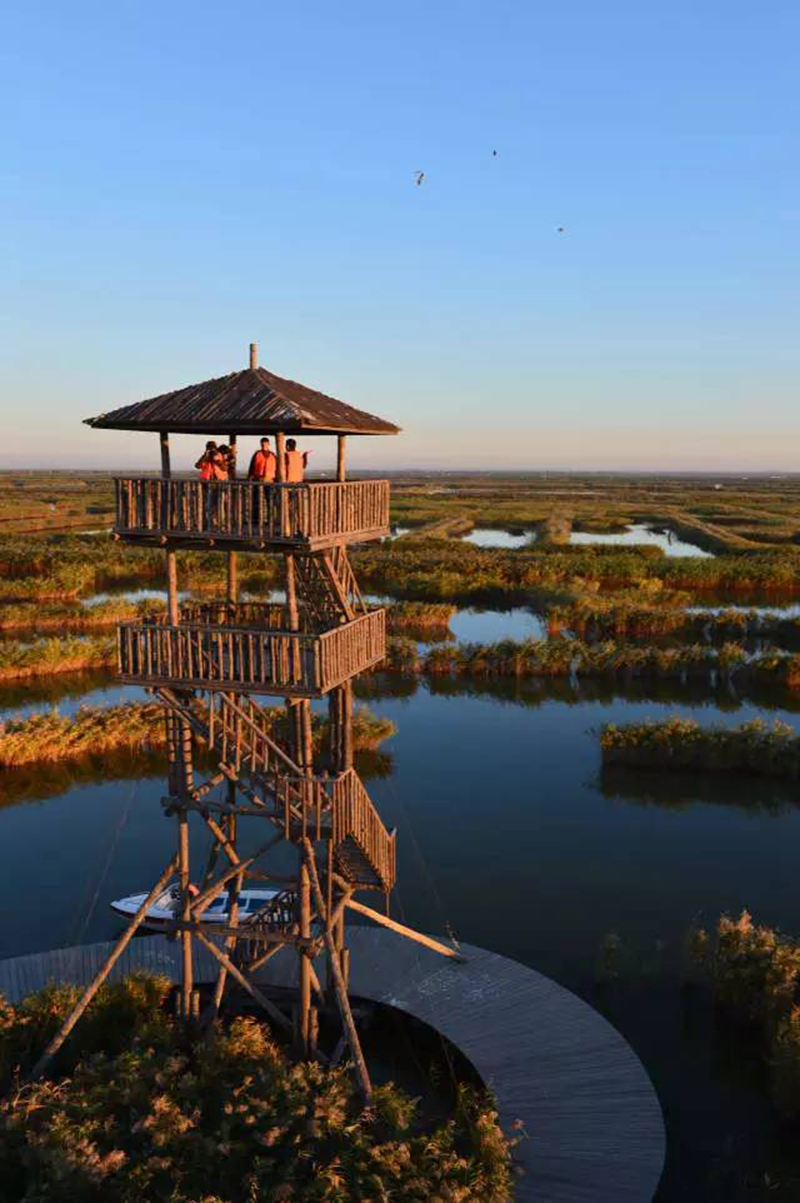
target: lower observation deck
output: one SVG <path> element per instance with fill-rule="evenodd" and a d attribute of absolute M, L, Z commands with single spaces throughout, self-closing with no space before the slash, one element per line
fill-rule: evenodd
<path fill-rule="evenodd" d="M 328 629 L 291 631 L 286 628 L 284 606 L 274 604 L 213 604 L 184 606 L 177 626 L 162 616 L 121 624 L 118 628 L 120 677 L 127 683 L 316 698 L 384 659 L 386 645 L 385 610 L 376 609 Z"/>
<path fill-rule="evenodd" d="M 374 540 L 389 535 L 389 483 L 384 480 L 282 484 L 263 484 L 246 481 L 219 481 L 141 476 L 115 478 L 116 502 L 115 535 L 130 542 L 203 547 L 216 544 L 233 549 L 285 545 L 313 550 L 337 543 Z"/>

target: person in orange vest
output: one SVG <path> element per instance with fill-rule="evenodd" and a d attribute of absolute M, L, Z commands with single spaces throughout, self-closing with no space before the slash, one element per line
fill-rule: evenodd
<path fill-rule="evenodd" d="M 217 470 L 219 458 L 219 454 L 216 442 L 210 440 L 206 445 L 205 451 L 198 461 L 196 462 L 195 467 L 199 472 L 201 481 L 206 481 L 218 479 Z"/>
<path fill-rule="evenodd" d="M 296 448 L 296 441 L 292 437 L 286 441 L 285 462 L 285 480 L 289 483 L 301 483 L 304 478 L 304 472 L 307 466 L 310 452 L 299 452 Z"/>
<path fill-rule="evenodd" d="M 277 458 L 270 448 L 268 437 L 260 439 L 260 449 L 255 452 L 251 459 L 248 472 L 248 480 L 253 482 L 268 483 L 274 482 L 276 476 Z"/>
<path fill-rule="evenodd" d="M 218 463 L 216 467 L 217 474 L 216 479 L 223 480 L 235 479 L 235 455 L 228 445 L 224 444 L 218 446 Z"/>

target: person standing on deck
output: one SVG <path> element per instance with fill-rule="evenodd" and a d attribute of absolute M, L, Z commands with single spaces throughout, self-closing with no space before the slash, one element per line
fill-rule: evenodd
<path fill-rule="evenodd" d="M 209 441 L 203 454 L 194 466 L 200 472 L 200 481 L 208 481 L 217 479 L 216 471 L 216 467 L 219 454 L 216 442 Z"/>
<path fill-rule="evenodd" d="M 236 452 L 231 449 L 227 443 L 221 443 L 218 447 L 220 461 L 218 465 L 217 480 L 236 480 Z"/>
<path fill-rule="evenodd" d="M 291 438 L 286 441 L 285 462 L 285 480 L 289 483 L 302 483 L 310 452 L 299 452 L 296 448 L 296 440 Z"/>
<path fill-rule="evenodd" d="M 229 479 L 231 474 L 232 454 L 228 445 L 222 444 L 217 449 L 217 460 L 215 464 L 215 479 L 225 481 Z"/>
<path fill-rule="evenodd" d="M 271 451 L 268 437 L 260 439 L 260 449 L 255 452 L 251 459 L 248 471 L 248 480 L 252 482 L 265 483 L 273 483 L 276 477 L 277 459 L 276 455 Z"/>

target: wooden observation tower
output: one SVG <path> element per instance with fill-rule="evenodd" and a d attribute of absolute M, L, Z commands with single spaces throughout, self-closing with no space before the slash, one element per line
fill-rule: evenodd
<path fill-rule="evenodd" d="M 117 478 L 115 537 L 131 544 L 164 547 L 168 593 L 167 615 L 122 623 L 119 628 L 120 679 L 149 689 L 164 706 L 170 773 L 164 811 L 176 824 L 176 852 L 43 1061 L 53 1055 L 157 898 L 177 878 L 172 934 L 182 941 L 180 1011 L 186 1019 L 200 1015 L 193 974 L 193 945 L 196 940 L 217 962 L 216 986 L 205 1017 L 215 1018 L 230 979 L 249 992 L 280 1026 L 291 1028 L 300 1055 L 326 1057 L 317 1046 L 319 1002 L 337 1006 L 364 1093 L 371 1090 L 347 994 L 349 961 L 345 938 L 345 913 L 354 909 L 452 956 L 452 951 L 403 927 L 352 897 L 359 890 L 389 895 L 395 883 L 395 835 L 385 827 L 353 765 L 352 679 L 385 657 L 385 611 L 366 606 L 348 560 L 348 546 L 389 534 L 389 482 L 345 479 L 346 436 L 397 434 L 397 426 L 258 367 L 254 343 L 249 368 L 88 419 L 91 427 L 158 432 L 161 452 L 160 475 Z M 185 479 L 171 473 L 169 433 L 225 435 L 235 455 L 237 436 L 274 436 L 278 470 L 274 483 Z M 220 551 L 228 563 L 226 596 L 206 603 L 180 602 L 177 586 L 177 550 Z M 336 481 L 285 483 L 283 442 L 288 435 L 338 438 Z M 284 565 L 285 604 L 238 600 L 237 552 L 279 553 Z M 290 1018 L 260 989 L 253 975 L 287 945 L 299 957 L 298 990 Z M 211 853 L 197 885 L 190 866 L 189 814 L 197 815 L 212 835 Z M 268 902 L 246 913 L 237 901 L 246 881 L 277 890 Z M 286 841 L 293 846 L 291 874 L 270 871 L 270 854 Z M 316 739 L 310 702 L 325 697 L 328 703 L 327 738 Z M 261 819 L 264 831 L 255 851 L 244 853 L 240 827 Z M 201 921 L 202 913 L 227 894 L 225 926 Z M 260 699 L 284 698 L 285 710 L 279 723 Z M 327 973 L 321 978 L 314 965 L 326 953 Z"/>

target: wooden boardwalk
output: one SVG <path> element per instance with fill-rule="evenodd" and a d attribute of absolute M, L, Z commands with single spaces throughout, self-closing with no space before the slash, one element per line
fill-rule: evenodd
<path fill-rule="evenodd" d="M 517 1149 L 523 1173 L 516 1188 L 517 1203 L 649 1203 L 657 1187 L 665 1154 L 665 1135 L 660 1106 L 648 1076 L 628 1044 L 606 1020 L 576 996 L 530 968 L 477 947 L 462 945 L 466 963 L 451 962 L 387 931 L 368 927 L 348 928 L 348 945 L 353 949 L 351 994 L 396 1007 L 431 1025 L 459 1047 L 497 1097 L 503 1128 L 521 1120 L 528 1137 Z M 50 981 L 87 983 L 113 946 L 106 942 L 0 961 L 0 990 L 11 1003 Z M 139 968 L 165 973 L 180 981 L 180 945 L 155 936 L 135 939 L 113 971 L 112 980 Z M 298 963 L 291 949 L 282 949 L 255 978 L 274 986 L 297 986 Z M 195 981 L 208 981 L 216 977 L 216 962 L 195 943 Z"/>

